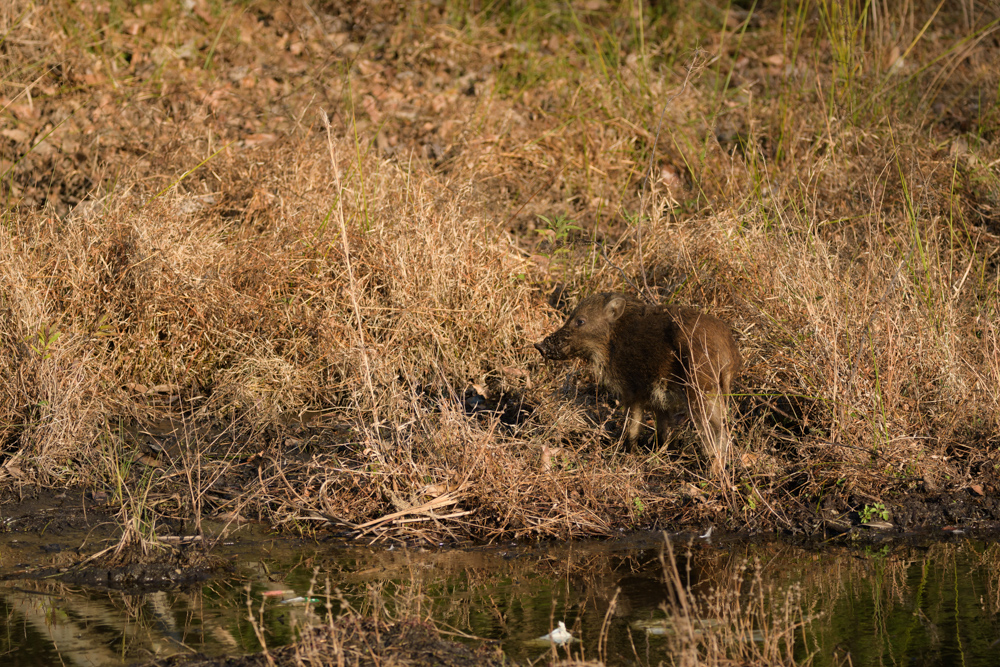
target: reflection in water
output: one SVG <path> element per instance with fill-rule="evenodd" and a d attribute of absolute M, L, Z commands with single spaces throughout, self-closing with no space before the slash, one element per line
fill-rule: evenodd
<path fill-rule="evenodd" d="M 613 664 L 657 664 L 670 656 L 697 659 L 698 646 L 723 633 L 741 632 L 745 656 L 782 655 L 783 661 L 827 665 L 1000 665 L 998 545 L 967 542 L 923 547 L 894 545 L 864 550 L 830 547 L 816 551 L 774 543 L 675 541 L 672 555 L 664 554 L 662 537 L 653 535 L 621 541 L 462 550 L 366 550 L 355 547 L 270 543 L 236 554 L 238 577 L 193 588 L 131 596 L 109 591 L 95 591 L 51 581 L 8 581 L 0 585 L 0 659 L 4 665 L 118 665 L 183 653 L 237 654 L 261 649 L 247 610 L 248 597 L 268 647 L 289 643 L 310 614 L 309 606 L 339 610 L 346 604 L 362 615 L 429 618 L 454 636 L 497 640 L 510 658 L 531 661 L 553 649 L 536 641 L 563 623 L 576 640 L 557 650 Z M 726 615 L 738 604 L 745 618 Z M 694 605 L 686 617 L 679 605 Z"/>

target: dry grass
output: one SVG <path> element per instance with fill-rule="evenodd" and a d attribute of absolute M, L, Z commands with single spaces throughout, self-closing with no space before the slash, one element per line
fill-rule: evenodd
<path fill-rule="evenodd" d="M 256 516 L 305 531 L 329 524 L 372 539 L 462 540 L 609 534 L 622 529 L 714 521 L 749 528 L 801 528 L 821 503 L 836 514 L 921 491 L 994 493 L 1000 352 L 997 312 L 1000 187 L 998 24 L 987 19 L 987 4 L 970 0 L 950 8 L 917 2 L 898 9 L 875 3 L 860 17 L 821 3 L 752 13 L 694 2 L 657 15 L 599 3 L 503 5 L 475 13 L 465 6 L 328 4 L 311 9 L 260 2 L 246 8 L 206 4 L 10 4 L 1 11 L 4 232 L 1 236 L 0 478 L 17 485 L 149 486 L 131 508 L 155 525 L 155 498 L 183 490 L 179 514 L 192 509 Z M 545 300 L 558 282 L 570 297 L 608 289 L 641 290 L 647 298 L 699 305 L 735 325 L 748 366 L 738 381 L 735 458 L 728 483 L 708 478 L 698 460 L 617 446 L 620 420 L 583 374 L 543 365 L 530 346 L 562 318 Z M 144 477 L 136 436 L 165 417 L 185 425 L 181 448 L 167 448 L 156 474 Z"/>

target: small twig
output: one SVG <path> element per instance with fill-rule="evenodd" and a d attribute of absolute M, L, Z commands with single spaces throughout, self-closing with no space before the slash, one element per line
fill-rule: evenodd
<path fill-rule="evenodd" d="M 608 631 L 612 617 L 617 608 L 619 595 L 621 594 L 621 586 L 617 587 L 610 603 L 604 617 L 598 638 L 598 646 L 597 651 L 598 659 L 602 662 L 606 662 L 606 654 L 608 635 Z"/>
<path fill-rule="evenodd" d="M 622 277 L 637 293 L 641 293 L 641 290 L 635 284 L 618 265 L 611 261 L 605 252 L 602 244 L 600 248 L 601 255 L 607 264 L 618 271 Z"/>
<path fill-rule="evenodd" d="M 413 514 L 436 518 L 449 518 L 447 517 L 434 517 L 433 511 L 459 502 L 459 494 L 464 488 L 459 488 L 452 492 L 446 493 L 420 506 L 399 511 L 389 514 L 359 525 L 355 528 L 358 532 L 357 538 L 388 523 L 395 523 L 404 516 Z M 460 516 L 465 515 L 460 512 L 452 516 Z"/>
<path fill-rule="evenodd" d="M 80 569 L 116 548 L 119 545 L 115 544 L 91 555 L 79 563 L 73 565 L 67 568 L 72 570 L 76 569 Z"/>
<path fill-rule="evenodd" d="M 264 599 L 261 600 L 261 605 L 259 609 L 260 617 L 260 622 L 254 618 L 252 599 L 250 595 L 251 590 L 249 584 L 246 588 L 247 596 L 248 619 L 257 638 L 262 648 L 269 667 L 275 667 L 276 664 L 268 649 L 265 637 L 263 631 L 263 623 Z"/>

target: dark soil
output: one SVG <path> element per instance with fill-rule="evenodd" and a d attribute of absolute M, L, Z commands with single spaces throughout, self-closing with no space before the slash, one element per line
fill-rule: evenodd
<path fill-rule="evenodd" d="M 96 588 L 121 590 L 129 592 L 148 592 L 203 581 L 211 576 L 231 571 L 231 562 L 209 554 L 210 549 L 196 536 L 147 544 L 145 550 L 140 541 L 124 539 L 121 527 L 107 507 L 104 495 L 77 491 L 46 498 L 40 495 L 0 506 L 0 516 L 5 517 L 5 536 L 0 563 L 0 580 L 52 578 Z M 160 538 L 169 533 L 170 523 L 165 521 Z"/>

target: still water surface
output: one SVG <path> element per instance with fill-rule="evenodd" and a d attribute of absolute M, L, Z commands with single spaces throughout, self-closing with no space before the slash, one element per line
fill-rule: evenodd
<path fill-rule="evenodd" d="M 0 664 L 23 667 L 61 664 L 87 666 L 123 665 L 191 651 L 230 655 L 261 650 L 248 616 L 248 600 L 263 624 L 268 647 L 289 643 L 307 615 L 310 587 L 316 610 L 348 604 L 361 614 L 430 618 L 446 632 L 498 641 L 509 658 L 527 662 L 549 651 L 533 641 L 563 621 L 579 640 L 571 650 L 588 658 L 604 657 L 610 665 L 670 663 L 671 636 L 663 636 L 665 608 L 673 599 L 664 567 L 662 534 L 613 541 L 569 543 L 538 546 L 509 545 L 472 549 L 372 549 L 332 544 L 246 539 L 224 547 L 236 566 L 236 575 L 191 588 L 130 595 L 49 581 L 17 580 L 0 581 Z M 791 597 L 811 622 L 795 632 L 795 659 L 817 665 L 1000 666 L 1000 545 L 962 539 L 916 546 L 909 542 L 888 542 L 874 548 L 831 546 L 809 549 L 773 542 L 748 542 L 716 537 L 712 540 L 673 538 L 674 562 L 687 590 L 697 599 L 732 590 L 731 598 L 758 601 L 751 641 L 762 641 L 769 623 L 785 623 L 782 604 Z M 707 606 L 700 608 L 707 628 L 716 622 Z M 343 596 L 338 601 L 325 596 L 327 582 Z M 606 624 L 606 640 L 599 650 L 601 627 Z"/>

